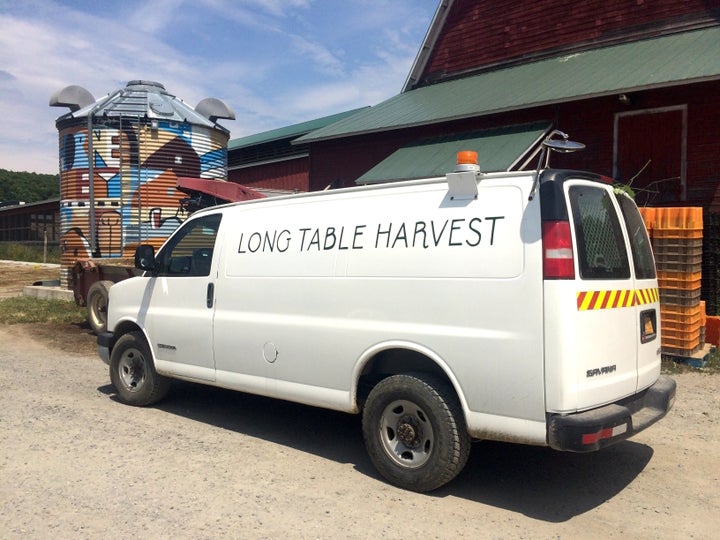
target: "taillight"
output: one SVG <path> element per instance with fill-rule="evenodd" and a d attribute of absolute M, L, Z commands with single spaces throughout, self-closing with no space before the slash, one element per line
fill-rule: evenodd
<path fill-rule="evenodd" d="M 568 221 L 548 221 L 542 223 L 543 257 L 543 270 L 545 279 L 574 279 L 574 260 L 570 225 Z"/>

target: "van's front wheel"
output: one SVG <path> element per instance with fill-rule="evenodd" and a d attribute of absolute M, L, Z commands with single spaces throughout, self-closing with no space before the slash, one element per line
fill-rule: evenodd
<path fill-rule="evenodd" d="M 112 384 L 116 388 L 118 397 L 123 403 L 136 406 L 144 406 L 152 404 L 163 398 L 168 392 L 170 383 L 169 379 L 160 375 L 155 371 L 150 350 L 142 332 L 137 331 L 126 334 L 119 338 L 112 351 L 110 359 L 110 376 Z"/>
<path fill-rule="evenodd" d="M 402 488 L 420 492 L 433 490 L 452 480 L 464 467 L 469 453 L 470 442 L 459 403 L 452 388 L 441 380 L 426 374 L 417 373 L 391 376 L 378 383 L 369 395 L 363 411 L 363 432 L 368 453 L 373 463 L 382 476 L 392 483 Z"/>

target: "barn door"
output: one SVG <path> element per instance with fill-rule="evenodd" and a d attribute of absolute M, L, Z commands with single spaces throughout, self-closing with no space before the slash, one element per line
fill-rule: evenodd
<path fill-rule="evenodd" d="M 620 113 L 615 115 L 614 177 L 624 184 L 630 183 L 635 193 L 638 206 L 651 205 L 682 201 L 686 199 L 685 156 L 686 140 L 687 110 L 685 106 Z"/>

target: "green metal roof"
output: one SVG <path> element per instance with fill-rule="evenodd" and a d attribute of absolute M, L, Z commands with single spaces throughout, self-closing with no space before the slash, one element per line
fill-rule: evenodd
<path fill-rule="evenodd" d="M 591 50 L 487 72 L 405 92 L 375 106 L 301 137 L 296 142 L 310 142 L 427 124 L 625 92 L 712 80 L 720 78 L 720 27 L 709 28 Z"/>
<path fill-rule="evenodd" d="M 359 184 L 364 184 L 440 176 L 452 171 L 455 165 L 457 152 L 461 150 L 473 150 L 478 152 L 478 162 L 483 172 L 504 171 L 509 170 L 541 140 L 550 129 L 550 123 L 534 123 L 427 139 L 402 147 L 355 181 Z"/>
<path fill-rule="evenodd" d="M 368 106 L 348 111 L 280 128 L 264 132 L 230 140 L 228 144 L 228 150 L 232 150 L 288 138 L 292 138 L 309 133 L 317 129 L 322 128 L 343 119 L 353 115 L 358 112 L 369 108 Z"/>

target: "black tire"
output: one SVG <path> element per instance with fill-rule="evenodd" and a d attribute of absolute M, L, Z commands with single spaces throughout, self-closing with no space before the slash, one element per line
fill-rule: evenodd
<path fill-rule="evenodd" d="M 449 482 L 463 469 L 470 451 L 470 441 L 459 402 L 453 389 L 446 382 L 427 374 L 420 373 L 395 375 L 387 378 L 376 385 L 370 393 L 364 407 L 362 423 L 366 448 L 371 460 L 380 474 L 391 483 L 402 488 L 419 492 L 426 492 L 436 489 Z"/>
<path fill-rule="evenodd" d="M 93 283 L 89 289 L 86 302 L 87 308 L 87 320 L 93 330 L 96 334 L 107 330 L 107 310 L 110 287 L 113 285 L 113 282 L 104 280 Z"/>
<path fill-rule="evenodd" d="M 110 361 L 110 378 L 120 401 L 126 404 L 136 406 L 146 406 L 157 402 L 163 398 L 169 390 L 170 380 L 158 374 L 154 367 L 151 353 L 143 334 L 138 331 L 125 334 L 119 338 L 112 351 Z"/>

